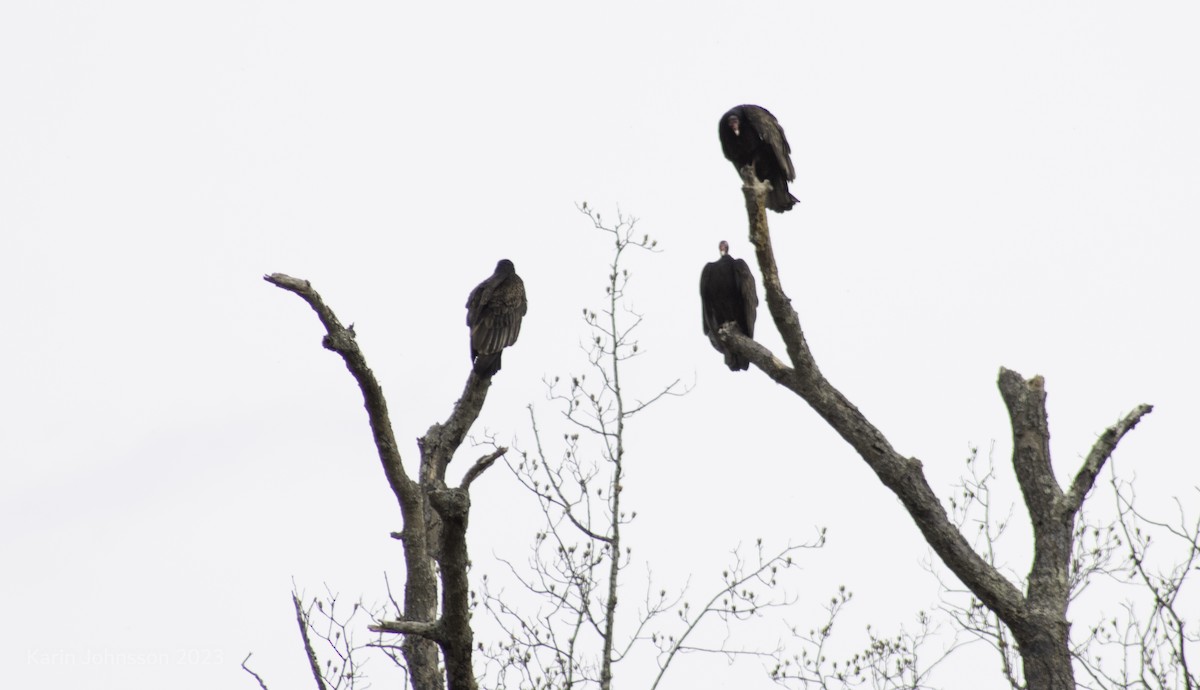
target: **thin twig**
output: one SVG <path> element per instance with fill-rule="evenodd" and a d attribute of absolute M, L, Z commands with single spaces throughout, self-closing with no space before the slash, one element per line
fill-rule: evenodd
<path fill-rule="evenodd" d="M 247 666 L 247 663 L 253 654 L 249 652 L 241 664 L 241 668 L 254 677 L 262 690 L 269 690 L 269 689 L 261 677 Z"/>

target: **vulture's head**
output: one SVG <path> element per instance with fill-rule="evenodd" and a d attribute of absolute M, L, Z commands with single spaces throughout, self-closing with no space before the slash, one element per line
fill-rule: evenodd
<path fill-rule="evenodd" d="M 496 266 L 495 272 L 498 274 L 511 274 L 515 273 L 515 267 L 512 261 L 505 259 L 501 259 Z"/>
<path fill-rule="evenodd" d="M 723 240 L 719 242 L 719 252 L 722 257 L 728 254 L 729 248 L 728 242 Z"/>
<path fill-rule="evenodd" d="M 730 130 L 733 132 L 734 136 L 740 136 L 740 121 L 738 115 L 734 112 L 727 114 L 726 123 Z"/>

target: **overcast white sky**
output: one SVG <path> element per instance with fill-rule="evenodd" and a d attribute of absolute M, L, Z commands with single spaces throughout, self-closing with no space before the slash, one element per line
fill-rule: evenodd
<path fill-rule="evenodd" d="M 1056 465 L 1066 476 L 1103 428 L 1142 401 L 1156 408 L 1116 454 L 1151 506 L 1177 494 L 1198 509 L 1196 331 L 1200 169 L 1200 11 L 1194 3 L 704 3 L 106 2 L 6 1 L 0 9 L 0 288 L 6 300 L 0 375 L 0 579 L 6 599 L 0 645 L 4 685 L 23 688 L 254 687 L 237 666 L 248 651 L 273 690 L 309 684 L 290 609 L 290 584 L 381 599 L 383 569 L 400 572 L 399 516 L 374 456 L 359 393 L 338 358 L 320 348 L 321 327 L 304 303 L 260 280 L 275 270 L 310 279 L 345 321 L 356 323 L 360 343 L 388 395 L 398 438 L 412 440 L 447 415 L 468 371 L 464 298 L 502 256 L 514 260 L 531 304 L 519 343 L 506 354 L 478 428 L 528 445 L 527 403 L 554 424 L 541 379 L 582 369 L 580 307 L 601 302 L 609 245 L 573 207 L 579 201 L 636 215 L 664 252 L 632 261 L 631 301 L 646 317 L 632 395 L 681 377 L 696 388 L 639 418 L 632 431 L 627 501 L 640 515 L 626 536 L 662 582 L 712 586 L 729 549 L 760 536 L 777 545 L 829 527 L 830 547 L 805 559 L 793 621 L 805 623 L 839 582 L 857 592 L 846 633 L 901 624 L 936 597 L 915 527 L 856 456 L 799 400 L 755 371 L 733 375 L 701 334 L 696 280 L 722 238 L 750 260 L 740 182 L 716 141 L 717 118 L 736 103 L 761 103 L 782 121 L 793 148 L 800 207 L 771 221 L 783 277 L 822 369 L 905 453 L 922 458 L 934 488 L 947 494 L 972 443 L 1009 453 L 1008 421 L 994 383 L 999 365 L 1046 376 Z M 495 555 L 519 559 L 536 526 L 532 504 L 502 468 L 475 483 L 471 538 L 476 574 L 499 571 Z M 702 667 L 745 688 L 772 686 L 753 662 L 727 670 L 722 662 Z M 1019 573 L 1028 567 L 1019 536 L 1006 561 Z M 167 663 L 115 663 L 102 655 L 167 657 Z M 764 315 L 758 340 L 783 352 Z M 670 687 L 698 687 L 683 668 Z"/>

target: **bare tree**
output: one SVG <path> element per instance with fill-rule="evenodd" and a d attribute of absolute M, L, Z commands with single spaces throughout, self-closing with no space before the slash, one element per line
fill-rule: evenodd
<path fill-rule="evenodd" d="M 938 558 L 1013 635 L 1021 661 L 1025 685 L 1031 690 L 1074 690 L 1075 684 L 1067 612 L 1070 596 L 1070 566 L 1076 537 L 1075 520 L 1101 469 L 1119 442 L 1153 408 L 1142 403 L 1102 433 L 1065 489 L 1055 478 L 1050 459 L 1045 383 L 1040 375 L 1029 379 L 1002 367 L 997 385 L 1009 412 L 1013 437 L 1012 463 L 1034 532 L 1034 553 L 1025 591 L 976 552 L 945 510 L 925 478 L 920 460 L 898 453 L 884 435 L 822 374 L 808 345 L 797 314 L 784 291 L 769 234 L 765 203 L 769 186 L 756 179 L 751 168 L 742 169 L 751 243 L 755 246 L 769 310 L 787 350 L 788 363 L 783 362 L 763 346 L 726 325 L 719 330 L 720 341 L 748 359 L 771 378 L 799 396 L 848 442 L 879 478 L 897 496 Z"/>
<path fill-rule="evenodd" d="M 705 639 L 705 627 L 759 618 L 765 610 L 792 603 L 778 582 L 800 548 L 817 548 L 823 541 L 823 533 L 811 543 L 768 551 L 759 540 L 750 556 L 736 551 L 715 592 L 696 607 L 687 602 L 684 592 L 673 593 L 650 582 L 636 612 L 617 596 L 631 561 L 632 548 L 624 530 L 638 515 L 622 502 L 623 488 L 630 476 L 626 424 L 664 397 L 685 393 L 677 380 L 637 398 L 625 374 L 627 361 L 645 354 L 635 335 L 642 318 L 625 301 L 631 275 L 624 260 L 630 250 L 656 251 L 656 241 L 636 230 L 636 220 L 618 213 L 616 223 L 608 223 L 585 203 L 579 208 L 607 239 L 613 251 L 606 278 L 604 304 L 599 310 L 583 309 L 588 336 L 582 346 L 588 361 L 587 373 L 547 381 L 548 397 L 559 404 L 568 428 L 560 455 L 549 453 L 532 406 L 529 410 L 535 448 L 521 453 L 519 461 L 506 460 L 519 482 L 536 497 L 546 522 L 537 532 L 527 568 L 507 563 L 519 588 L 533 594 L 531 607 L 523 609 L 485 579 L 482 601 L 501 629 L 504 638 L 488 652 L 496 667 L 494 686 L 532 688 L 613 687 L 614 668 L 640 645 L 655 650 L 659 670 L 646 684 L 656 688 L 675 659 L 684 654 L 705 652 L 736 656 L 761 652 L 734 646 L 727 634 Z"/>
<path fill-rule="evenodd" d="M 899 454 L 877 428 L 821 374 L 779 279 L 763 202 L 765 186 L 744 169 L 746 206 L 769 309 L 787 348 L 788 364 L 726 324 L 717 333 L 723 343 L 803 399 L 848 442 L 904 506 L 939 560 L 965 588 L 960 599 L 944 607 L 959 631 L 987 641 L 998 651 L 1004 676 L 1013 688 L 1034 690 L 1074 688 L 1076 663 L 1092 688 L 1200 688 L 1191 668 L 1200 640 L 1182 597 L 1187 578 L 1200 565 L 1200 522 L 1188 519 L 1181 505 L 1174 520 L 1153 519 L 1135 507 L 1133 486 L 1113 475 L 1116 520 L 1092 524 L 1083 512 L 1084 502 L 1121 439 L 1153 408 L 1141 404 L 1101 434 L 1067 486 L 1059 485 L 1050 462 L 1044 381 L 1001 368 L 999 386 L 1013 429 L 1013 467 L 1035 539 L 1032 566 L 1025 577 L 1004 568 L 994 544 L 1010 523 L 1012 510 L 995 512 L 989 486 L 996 466 L 980 470 L 973 451 L 967 476 L 946 509 L 926 481 L 920 460 Z M 636 237 L 633 220 L 620 216 L 612 228 L 584 204 L 581 210 L 615 242 L 603 309 L 583 311 L 590 333 L 586 348 L 592 381 L 583 375 L 548 382 L 551 399 L 560 402 L 566 422 L 574 427 L 557 458 L 546 452 L 536 418 L 530 410 L 536 448 L 509 465 L 523 485 L 535 495 L 546 519 L 527 574 L 509 565 L 523 587 L 541 596 L 546 607 L 528 615 L 484 585 L 482 601 L 507 635 L 487 656 L 501 665 L 493 687 L 554 688 L 591 684 L 611 690 L 616 666 L 640 642 L 656 648 L 660 670 L 650 683 L 655 688 L 677 656 L 694 651 L 773 658 L 772 676 L 780 683 L 811 687 L 926 688 L 930 670 L 960 643 L 957 631 L 940 650 L 929 648 L 941 624 L 921 612 L 916 630 L 883 637 L 871 629 L 863 649 L 832 663 L 826 650 L 838 613 L 851 601 L 844 589 L 831 599 L 825 624 L 792 634 L 802 651 L 760 650 L 703 642 L 698 632 L 709 619 L 732 624 L 794 601 L 777 587 L 796 550 L 821 545 L 822 540 L 769 552 L 758 542 L 754 558 L 736 554 L 715 595 L 693 609 L 684 596 L 651 586 L 638 613 L 626 616 L 617 599 L 618 585 L 633 553 L 622 531 L 637 515 L 620 501 L 628 470 L 625 423 L 661 398 L 680 393 L 678 380 L 641 399 L 627 398 L 622 364 L 641 353 L 633 333 L 642 318 L 623 302 L 630 273 L 620 264 L 623 251 L 655 248 L 649 236 Z M 341 356 L 361 390 L 380 460 L 401 511 L 406 574 L 403 596 L 386 616 L 376 611 L 370 630 L 380 636 L 363 645 L 351 639 L 349 619 L 335 615 L 336 596 L 304 605 L 295 597 L 297 618 L 318 688 L 353 688 L 363 671 L 353 654 L 365 646 L 380 647 L 405 669 L 414 690 L 475 689 L 466 532 L 472 482 L 508 450 L 499 446 L 476 461 L 456 487 L 445 484 L 447 466 L 483 407 L 491 380 L 471 374 L 447 421 L 433 424 L 418 443 L 420 461 L 415 479 L 407 473 L 398 451 L 383 395 L 356 342 L 353 327 L 344 328 L 308 282 L 276 273 L 265 280 L 301 297 L 313 308 L 326 331 L 323 345 Z M 1067 607 L 1104 577 L 1145 594 L 1072 638 Z M 1181 560 L 1157 560 L 1151 552 L 1152 533 L 1183 547 Z M 324 667 L 318 662 L 313 637 L 330 647 Z M 584 453 L 580 435 L 597 441 L 598 454 Z M 384 640 L 395 633 L 404 636 L 398 646 Z"/>
<path fill-rule="evenodd" d="M 413 690 L 475 690 L 476 684 L 472 665 L 473 633 L 470 624 L 470 593 L 467 576 L 468 563 L 466 535 L 470 505 L 469 485 L 507 451 L 501 447 L 482 457 L 467 470 L 457 486 L 446 485 L 447 467 L 483 407 L 492 378 L 469 373 L 463 392 L 446 421 L 433 424 L 418 441 L 420 461 L 415 479 L 406 470 L 394 435 L 384 394 L 358 345 L 353 327 L 345 328 L 308 281 L 276 273 L 263 279 L 302 298 L 316 313 L 326 332 L 321 344 L 341 357 L 362 393 L 370 427 L 385 476 L 398 502 L 404 529 L 391 535 L 403 544 L 406 577 L 399 615 L 394 619 L 376 621 L 369 629 L 375 633 L 403 635 L 401 653 Z M 319 688 L 325 688 L 306 633 L 305 643 Z M 311 620 L 295 599 L 302 632 L 313 628 Z M 357 673 L 355 665 L 347 658 L 347 672 Z"/>
<path fill-rule="evenodd" d="M 1175 517 L 1169 521 L 1152 519 L 1137 507 L 1133 483 L 1119 478 L 1114 461 L 1110 459 L 1108 487 L 1113 500 L 1111 510 L 1094 507 L 1087 515 L 1081 510 L 1076 522 L 1069 576 L 1070 603 L 1083 602 L 1088 609 L 1100 609 L 1092 624 L 1072 626 L 1071 653 L 1082 675 L 1078 687 L 1111 690 L 1130 688 L 1188 689 L 1200 687 L 1190 659 L 1200 653 L 1200 635 L 1194 606 L 1181 605 L 1188 579 L 1200 562 L 1200 520 L 1188 517 L 1179 499 L 1175 499 Z M 967 460 L 968 474 L 950 501 L 951 515 L 957 525 L 973 535 L 972 544 L 991 565 L 1001 568 L 996 546 L 1007 527 L 1013 506 L 997 508 L 991 485 L 997 474 L 990 452 L 984 465 L 974 448 Z M 989 644 L 997 652 L 1006 682 L 1016 690 L 1026 686 L 1019 677 L 1022 662 L 1010 630 L 999 617 L 968 592 L 945 581 L 938 569 L 931 567 L 942 582 L 944 601 L 941 610 L 952 618 L 957 628 Z M 1024 580 L 1014 572 L 1006 574 L 1024 585 Z"/>

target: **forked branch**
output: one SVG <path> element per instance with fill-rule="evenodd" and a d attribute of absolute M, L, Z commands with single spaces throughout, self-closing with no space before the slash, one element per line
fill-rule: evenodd
<path fill-rule="evenodd" d="M 1011 414 L 1014 442 L 1013 463 L 1035 531 L 1035 551 L 1027 595 L 975 551 L 950 518 L 927 482 L 920 460 L 900 455 L 881 432 L 822 375 L 807 344 L 799 319 L 784 291 L 771 244 L 765 201 L 769 186 L 757 180 L 750 168 L 742 169 L 750 239 L 756 250 L 769 310 L 786 347 L 790 365 L 735 329 L 722 327 L 716 335 L 727 348 L 750 361 L 772 379 L 796 393 L 848 442 L 901 502 L 939 558 L 979 600 L 1013 630 L 1022 652 L 1027 683 L 1031 689 L 1074 687 L 1066 640 L 1069 628 L 1064 615 L 1069 599 L 1069 569 L 1074 519 L 1097 474 L 1120 440 L 1152 408 L 1142 404 L 1100 437 L 1066 494 L 1056 481 L 1051 466 L 1044 386 L 1041 376 L 1026 380 L 1016 373 L 1002 368 L 998 386 Z"/>
<path fill-rule="evenodd" d="M 1094 484 L 1097 476 L 1115 449 L 1120 440 L 1137 425 L 1141 418 L 1152 411 L 1153 407 L 1148 404 L 1142 404 L 1134 409 L 1115 425 L 1105 430 L 1097 440 L 1073 481 L 1066 499 L 1073 510 L 1077 511 Z"/>
<path fill-rule="evenodd" d="M 360 350 L 353 329 L 344 327 L 308 281 L 277 273 L 263 279 L 306 300 L 326 329 L 323 346 L 340 355 L 361 389 L 378 453 L 388 480 L 399 503 L 404 521 L 403 532 L 391 534 L 403 543 L 406 571 L 403 614 L 395 621 L 382 621 L 369 628 L 373 631 L 406 635 L 401 648 L 414 687 L 474 690 L 475 684 L 471 661 L 472 632 L 470 627 L 467 576 L 468 561 L 465 536 L 469 506 L 468 487 L 505 452 L 502 448 L 478 460 L 466 473 L 459 488 L 447 489 L 444 481 L 447 467 L 483 408 L 492 378 L 469 373 L 464 390 L 445 422 L 433 424 L 418 442 L 421 458 L 417 482 L 412 480 L 405 470 L 395 439 L 382 389 Z M 441 617 L 438 613 L 438 575 L 442 580 Z M 443 677 L 437 656 L 439 646 L 445 660 Z M 302 633 L 307 633 L 303 613 L 297 608 Z M 314 664 L 308 637 L 304 640 Z"/>
<path fill-rule="evenodd" d="M 264 280 L 299 296 L 315 311 L 326 330 L 326 335 L 322 341 L 324 347 L 340 355 L 362 391 L 371 429 L 385 474 L 393 491 L 401 503 L 419 501 L 417 486 L 406 474 L 394 435 L 382 389 L 366 362 L 365 358 L 357 344 L 353 330 L 344 327 L 331 309 L 325 303 L 309 281 L 295 278 L 281 273 L 265 275 Z"/>

